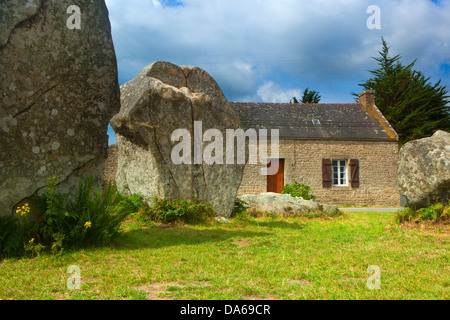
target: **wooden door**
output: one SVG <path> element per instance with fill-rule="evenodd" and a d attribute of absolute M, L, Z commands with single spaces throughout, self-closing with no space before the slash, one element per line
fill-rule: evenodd
<path fill-rule="evenodd" d="M 284 185 L 284 169 L 285 159 L 270 159 L 271 162 L 269 162 L 268 167 L 270 167 L 272 161 L 278 162 L 278 172 L 275 174 L 271 175 L 267 175 L 267 192 L 281 193 L 283 189 Z"/>

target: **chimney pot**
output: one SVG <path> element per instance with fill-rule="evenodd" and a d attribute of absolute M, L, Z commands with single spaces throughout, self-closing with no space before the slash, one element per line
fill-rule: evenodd
<path fill-rule="evenodd" d="M 374 106 L 375 104 L 375 91 L 373 90 L 365 90 L 358 95 L 359 99 L 359 102 L 363 105 L 367 107 L 370 106 Z"/>

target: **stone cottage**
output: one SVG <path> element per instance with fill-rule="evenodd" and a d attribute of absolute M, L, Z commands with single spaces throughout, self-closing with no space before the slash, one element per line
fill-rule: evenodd
<path fill-rule="evenodd" d="M 230 103 L 238 113 L 245 130 L 250 129 L 279 129 L 279 153 L 277 159 L 270 159 L 278 162 L 278 172 L 273 175 L 261 175 L 260 170 L 264 164 L 247 164 L 238 194 L 256 194 L 264 192 L 281 192 L 284 185 L 297 181 L 310 186 L 318 202 L 341 205 L 400 206 L 400 198 L 395 188 L 396 174 L 398 158 L 398 135 L 376 106 L 374 91 L 366 90 L 359 95 L 359 103 L 337 104 L 291 104 L 269 103 Z"/>
<path fill-rule="evenodd" d="M 339 205 L 400 206 L 400 197 L 395 188 L 398 154 L 398 135 L 375 105 L 375 92 L 368 90 L 359 94 L 359 103 L 335 104 L 291 104 L 269 103 L 248 103 L 234 102 L 230 104 L 238 114 L 244 130 L 279 129 L 279 153 L 277 159 L 270 159 L 278 162 L 278 173 L 267 176 L 260 174 L 264 164 L 246 164 L 238 195 L 271 192 L 281 193 L 284 185 L 297 181 L 309 185 L 318 202 Z M 113 180 L 116 173 L 117 163 L 117 144 L 109 147 L 109 154 L 104 179 Z M 270 157 L 270 141 L 267 148 Z"/>

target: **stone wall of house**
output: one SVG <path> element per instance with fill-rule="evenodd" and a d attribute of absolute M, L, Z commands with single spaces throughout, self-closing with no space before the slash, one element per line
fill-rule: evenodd
<path fill-rule="evenodd" d="M 398 145 L 394 142 L 372 141 L 311 140 L 289 139 L 280 139 L 279 158 L 285 158 L 285 169 L 284 184 L 290 184 L 296 181 L 310 186 L 318 202 L 330 204 L 343 205 L 350 204 L 354 205 L 381 206 L 400 206 L 400 198 L 395 189 L 395 185 L 398 157 Z M 341 186 L 328 188 L 322 187 L 322 158 L 337 160 L 359 159 L 359 188 L 345 187 Z M 244 171 L 244 177 L 237 195 L 250 194 L 255 194 L 267 191 L 267 177 L 260 174 L 260 169 L 264 166 L 261 164 L 247 164 Z"/>
<path fill-rule="evenodd" d="M 118 144 L 113 144 L 115 145 L 110 145 L 108 148 L 108 152 L 107 159 L 105 163 L 105 167 L 103 175 L 103 180 L 107 182 L 114 181 L 115 181 L 116 171 L 117 173 L 118 155 Z"/>

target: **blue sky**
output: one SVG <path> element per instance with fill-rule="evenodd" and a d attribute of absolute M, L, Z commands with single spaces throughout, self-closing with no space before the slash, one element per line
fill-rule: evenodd
<path fill-rule="evenodd" d="M 427 0 L 386 0 L 382 1 L 346 0 L 122 0 L 106 0 L 110 15 L 113 36 L 118 62 L 120 85 L 131 80 L 146 66 L 155 61 L 162 60 L 181 65 L 196 65 L 206 70 L 217 82 L 229 101 L 264 102 L 288 102 L 294 96 L 299 97 L 306 87 L 320 92 L 323 103 L 342 103 L 354 101 L 351 92 L 361 92 L 360 84 L 370 77 L 368 70 L 375 68 L 377 63 L 370 57 L 378 56 L 382 35 L 391 47 L 391 55 L 401 54 L 405 64 L 417 59 L 416 68 L 436 82 L 440 79 L 450 89 L 450 0 L 433 1 Z M 370 5 L 377 5 L 381 11 L 381 29 L 368 29 L 366 23 L 372 14 L 366 11 Z M 113 131 L 109 127 L 110 143 L 116 142 Z"/>

